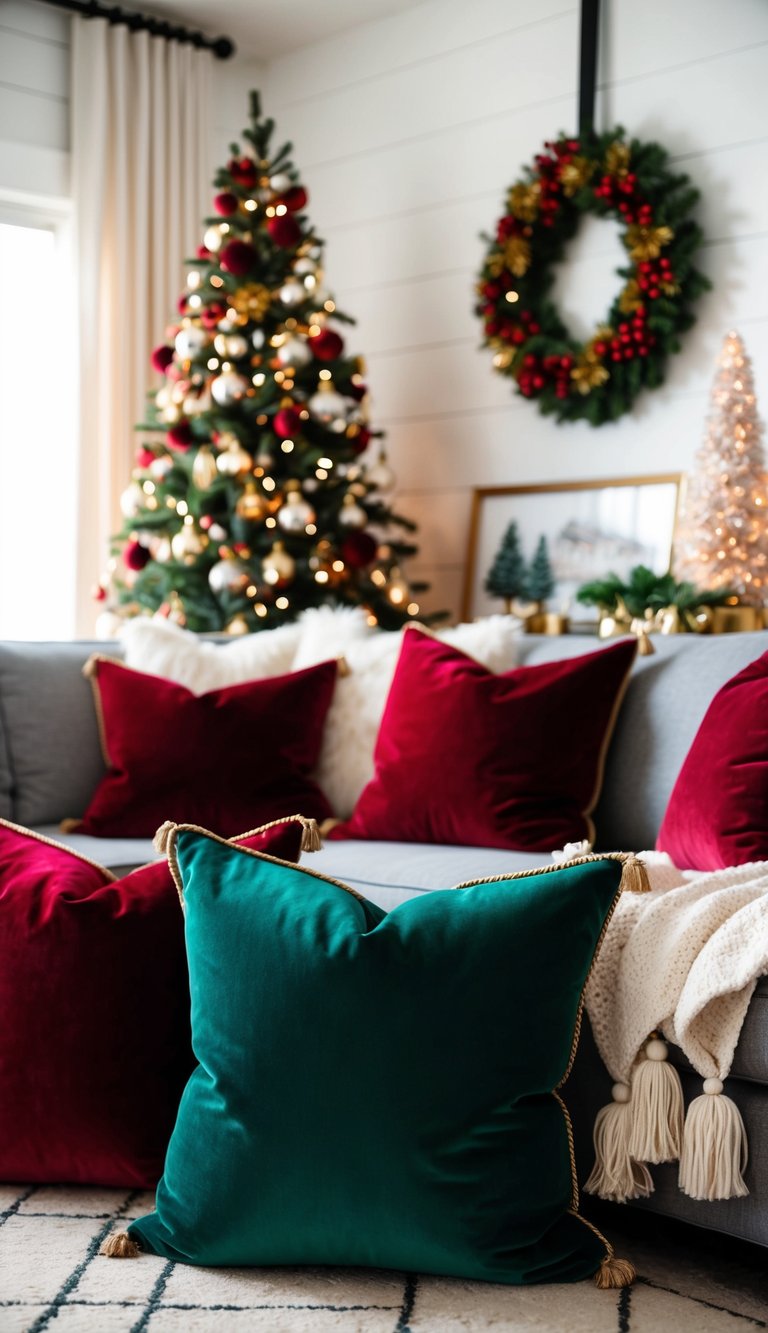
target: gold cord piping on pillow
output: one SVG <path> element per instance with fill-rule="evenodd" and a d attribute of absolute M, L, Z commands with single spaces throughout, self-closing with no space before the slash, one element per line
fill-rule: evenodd
<path fill-rule="evenodd" d="M 455 889 L 464 889 L 487 883 L 500 883 L 560 871 L 575 866 L 607 860 L 617 861 L 622 864 L 623 870 L 619 891 L 646 892 L 651 889 L 644 863 L 632 852 L 609 852 L 607 853 L 589 853 L 565 862 L 504 874 L 489 876 L 462 882 L 454 886 Z"/>
<path fill-rule="evenodd" d="M 582 814 L 588 829 L 588 840 L 593 843 L 596 836 L 596 828 L 591 816 L 597 805 L 603 786 L 605 764 L 610 743 L 614 732 L 620 709 L 627 691 L 636 659 L 638 653 L 635 653 L 625 675 L 622 683 L 615 697 L 613 707 L 604 733 L 595 771 L 595 783 L 591 798 Z"/>
<path fill-rule="evenodd" d="M 108 768 L 113 767 L 109 754 L 107 744 L 106 729 L 98 680 L 97 662 L 103 662 L 125 667 L 123 663 L 116 659 L 104 654 L 93 653 L 82 667 L 82 674 L 90 681 L 94 702 L 101 750 L 104 761 Z"/>
<path fill-rule="evenodd" d="M 0 825 L 25 835 L 39 842 L 66 853 L 103 873 L 109 882 L 115 882 L 117 878 L 111 871 L 100 863 L 88 857 L 82 853 L 64 844 L 26 827 L 4 819 L 0 819 Z M 81 821 L 71 821 L 63 820 L 62 825 L 72 822 L 78 827 Z M 62 831 L 70 831 L 65 829 L 62 826 Z"/>
<path fill-rule="evenodd" d="M 616 1289 L 632 1285 L 637 1272 L 631 1262 L 616 1257 L 613 1247 L 599 1229 L 587 1219 L 571 1208 L 570 1213 L 592 1232 L 606 1246 L 606 1255 L 594 1277 L 595 1285 L 600 1289 Z"/>

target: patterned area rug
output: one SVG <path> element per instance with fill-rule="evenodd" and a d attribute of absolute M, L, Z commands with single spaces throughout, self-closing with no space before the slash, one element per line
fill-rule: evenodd
<path fill-rule="evenodd" d="M 689 1231 L 682 1242 L 660 1238 L 660 1223 L 644 1217 L 645 1236 L 622 1237 L 616 1252 L 630 1255 L 640 1271 L 637 1283 L 629 1292 L 600 1292 L 590 1283 L 521 1288 L 370 1270 L 284 1269 L 199 1269 L 148 1256 L 132 1261 L 108 1260 L 97 1253 L 106 1235 L 152 1206 L 151 1196 L 114 1190 L 0 1186 L 0 1331 L 7 1333 L 131 1333 L 259 1333 L 325 1333 L 326 1329 L 352 1333 L 476 1333 L 488 1329 L 518 1333 L 747 1333 L 748 1328 L 768 1328 L 768 1289 L 764 1254 L 728 1246 L 724 1256 L 709 1238 Z"/>

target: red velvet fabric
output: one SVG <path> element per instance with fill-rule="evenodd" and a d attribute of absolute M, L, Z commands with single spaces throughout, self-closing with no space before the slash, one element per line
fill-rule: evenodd
<path fill-rule="evenodd" d="M 78 831 L 104 837 L 151 837 L 163 821 L 197 823 L 224 837 L 296 812 L 322 820 L 332 813 L 325 797 L 310 775 L 318 759 L 324 722 L 334 689 L 337 665 L 333 660 L 284 676 L 248 682 L 197 696 L 181 685 L 128 668 L 115 661 L 95 657 L 91 665 L 109 771 L 95 791 Z"/>
<path fill-rule="evenodd" d="M 190 1041 L 189 994 L 182 911 L 166 861 L 150 864 L 116 881 L 105 868 L 86 862 L 63 846 L 48 844 L 27 831 L 0 820 L 0 1180 L 85 1183 L 126 1187 L 153 1187 L 159 1180 L 181 1093 L 194 1064 Z M 302 829 L 296 821 L 243 839 L 246 844 L 285 860 L 298 861 Z"/>
<path fill-rule="evenodd" d="M 623 640 L 601 651 L 568 660 L 518 668 L 498 676 L 453 647 L 411 628 L 407 629 L 376 743 L 374 777 L 363 791 L 350 820 L 333 828 L 330 838 L 364 838 L 493 847 L 546 852 L 593 835 L 589 814 L 599 793 L 604 756 L 618 704 L 636 652 L 636 642 Z"/>
<path fill-rule="evenodd" d="M 674 786 L 657 839 L 657 849 L 666 852 L 680 869 L 715 870 L 768 858 L 768 652 L 728 681 L 715 695 L 693 741 Z"/>

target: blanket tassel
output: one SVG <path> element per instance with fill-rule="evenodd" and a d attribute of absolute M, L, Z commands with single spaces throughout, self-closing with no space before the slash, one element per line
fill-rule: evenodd
<path fill-rule="evenodd" d="M 645 1048 L 646 1059 L 636 1066 L 632 1075 L 632 1129 L 629 1140 L 629 1153 L 636 1160 L 655 1164 L 679 1159 L 682 1147 L 684 1114 L 682 1086 L 676 1069 L 667 1060 L 668 1046 L 654 1034 L 648 1041 Z"/>
<path fill-rule="evenodd" d="M 602 1290 L 623 1288 L 629 1286 L 634 1282 L 636 1275 L 636 1270 L 630 1261 L 616 1257 L 611 1251 L 603 1260 L 595 1276 L 595 1285 Z"/>
<path fill-rule="evenodd" d="M 718 1078 L 707 1078 L 703 1084 L 704 1094 L 691 1102 L 686 1116 L 679 1174 L 679 1187 L 688 1197 L 706 1201 L 747 1196 L 749 1191 L 743 1179 L 748 1157 L 747 1137 L 743 1121 L 737 1105 L 723 1093 L 723 1084 Z"/>
<path fill-rule="evenodd" d="M 141 1252 L 140 1248 L 127 1232 L 123 1231 L 111 1234 L 101 1246 L 100 1253 L 110 1258 L 138 1258 Z"/>
<path fill-rule="evenodd" d="M 631 1091 L 626 1083 L 616 1083 L 612 1090 L 613 1101 L 597 1113 L 594 1129 L 595 1164 L 584 1187 L 585 1192 L 619 1203 L 632 1199 L 648 1197 L 654 1190 L 652 1178 L 644 1165 L 631 1157 L 629 1143 L 632 1127 L 632 1108 L 630 1104 Z M 604 1285 L 624 1285 L 619 1283 Z"/>

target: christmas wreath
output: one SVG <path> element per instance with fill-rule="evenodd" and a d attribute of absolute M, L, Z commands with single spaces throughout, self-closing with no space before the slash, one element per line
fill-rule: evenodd
<path fill-rule="evenodd" d="M 506 209 L 489 244 L 478 283 L 477 313 L 484 322 L 485 344 L 493 349 L 493 366 L 514 381 L 518 392 L 561 420 L 587 419 L 595 427 L 624 414 L 644 387 L 653 388 L 663 383 L 668 355 L 680 349 L 680 335 L 693 324 L 692 303 L 711 284 L 691 263 L 703 236 L 690 215 L 699 195 L 686 175 L 668 170 L 668 154 L 659 144 L 627 141 L 622 128 L 599 135 L 592 133 L 549 141 L 507 194 Z M 603 324 L 583 344 L 570 334 L 549 294 L 557 265 L 585 213 L 618 220 L 629 263 L 617 271 L 623 282 Z"/>

